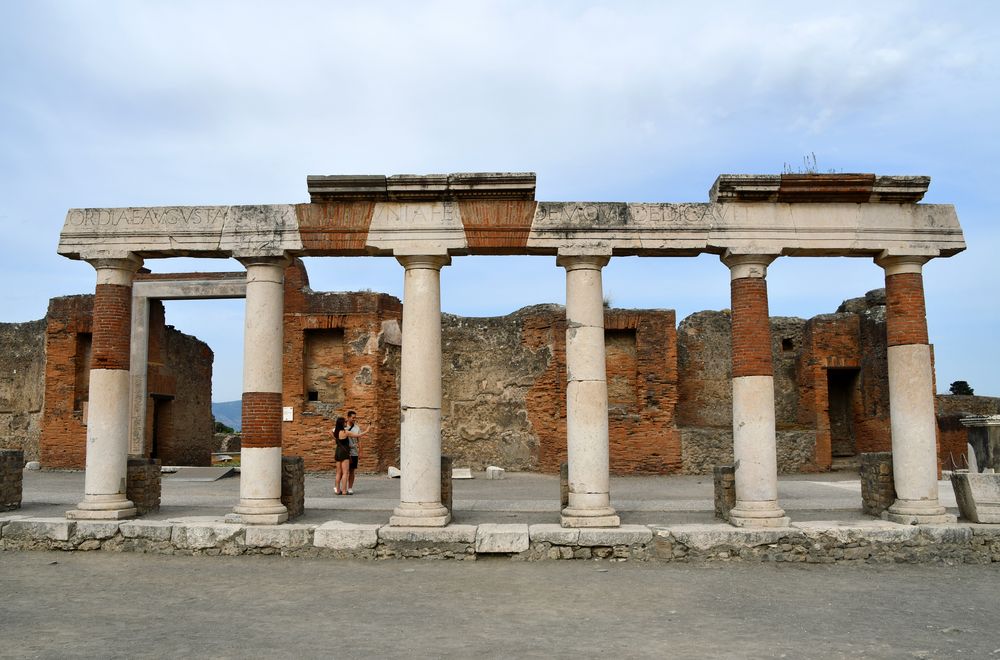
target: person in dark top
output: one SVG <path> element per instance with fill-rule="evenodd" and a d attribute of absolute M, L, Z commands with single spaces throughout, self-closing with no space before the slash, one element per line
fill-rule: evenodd
<path fill-rule="evenodd" d="M 335 453 L 334 457 L 336 466 L 334 492 L 338 495 L 349 495 L 349 488 L 350 438 L 362 435 L 366 432 L 359 433 L 348 430 L 346 421 L 344 417 L 337 417 L 333 434 L 335 445 Z"/>

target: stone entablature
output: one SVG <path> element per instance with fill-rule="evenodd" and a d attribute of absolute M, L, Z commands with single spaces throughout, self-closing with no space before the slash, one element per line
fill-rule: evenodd
<path fill-rule="evenodd" d="M 731 252 L 798 256 L 819 255 L 861 256 L 898 255 L 950 256 L 966 248 L 953 205 L 915 204 L 930 180 L 926 177 L 877 177 L 873 175 L 799 175 L 798 195 L 778 193 L 792 186 L 790 177 L 751 176 L 758 198 L 744 192 L 746 176 L 722 175 L 713 189 L 716 201 L 701 203 L 534 202 L 534 174 L 395 176 L 391 177 L 309 177 L 312 204 L 71 209 L 67 215 L 57 251 L 64 256 L 78 259 L 185 256 L 214 257 L 446 254 L 588 254 L 662 256 Z M 803 181 L 815 183 L 822 193 L 810 193 Z M 871 182 L 862 186 L 850 177 L 870 177 Z"/>

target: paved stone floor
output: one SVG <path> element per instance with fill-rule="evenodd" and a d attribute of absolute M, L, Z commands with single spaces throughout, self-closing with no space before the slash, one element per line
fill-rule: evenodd
<path fill-rule="evenodd" d="M 146 658 L 179 657 L 369 658 L 476 657 L 581 658 L 601 657 L 656 658 L 1000 658 L 997 595 L 1000 573 L 991 566 L 810 566 L 747 564 L 696 566 L 595 562 L 551 562 L 331 561 L 266 557 L 172 557 L 110 553 L 0 552 L 0 656 L 15 658 Z"/>
<path fill-rule="evenodd" d="M 559 481 L 557 476 L 510 472 L 504 480 L 486 480 L 480 471 L 473 480 L 454 480 L 455 522 L 474 524 L 495 522 L 540 523 L 559 523 Z M 614 477 L 611 481 L 612 504 L 617 508 L 623 524 L 673 524 L 713 522 L 713 484 L 711 476 L 674 476 Z M 386 523 L 393 508 L 398 504 L 399 481 L 380 475 L 359 475 L 354 496 L 333 496 L 330 475 L 306 475 L 306 514 L 295 522 L 319 524 L 333 519 L 356 523 Z M 871 519 L 861 513 L 860 481 L 852 471 L 819 474 L 783 475 L 779 481 L 779 501 L 793 521 Z M 145 518 L 161 520 L 193 516 L 223 518 L 239 500 L 239 476 L 212 482 L 177 481 L 164 474 L 161 511 Z M 18 513 L 33 517 L 61 516 L 83 498 L 84 472 L 25 472 L 24 480 L 24 504 Z M 957 514 L 955 499 L 949 481 L 939 483 L 941 503 Z"/>

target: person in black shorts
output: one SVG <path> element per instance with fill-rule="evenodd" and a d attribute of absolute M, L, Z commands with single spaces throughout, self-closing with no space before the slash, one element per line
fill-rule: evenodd
<path fill-rule="evenodd" d="M 359 445 L 358 438 L 367 433 L 367 429 L 363 431 L 357 423 L 357 415 L 355 411 L 351 410 L 347 412 L 347 418 L 346 422 L 347 426 L 350 448 L 349 470 L 347 495 L 353 495 L 353 486 L 359 459 Z"/>
<path fill-rule="evenodd" d="M 344 417 L 337 417 L 333 434 L 335 445 L 335 453 L 334 457 L 336 466 L 334 492 L 338 495 L 348 495 L 349 485 L 350 441 L 352 436 L 359 436 L 365 433 L 353 433 L 348 430 L 346 421 Z"/>

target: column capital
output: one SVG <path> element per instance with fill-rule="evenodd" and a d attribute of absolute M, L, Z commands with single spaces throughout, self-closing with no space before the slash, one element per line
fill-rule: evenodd
<path fill-rule="evenodd" d="M 139 257 L 131 254 L 127 257 L 121 258 L 107 258 L 87 259 L 88 263 L 97 271 L 97 284 L 116 284 L 128 286 L 132 283 L 135 273 L 143 266 L 143 260 Z"/>
<path fill-rule="evenodd" d="M 907 273 L 921 274 L 923 265 L 929 261 L 932 257 L 924 255 L 890 255 L 884 252 L 877 256 L 874 260 L 876 264 L 884 269 L 887 276 L 892 275 Z"/>
<path fill-rule="evenodd" d="M 567 271 L 580 270 L 600 270 L 610 262 L 610 256 L 606 255 L 558 255 L 556 261 L 557 266 L 565 268 Z"/>
<path fill-rule="evenodd" d="M 403 256 L 396 256 L 397 261 L 407 270 L 416 269 L 426 269 L 439 270 L 443 267 L 451 264 L 451 257 L 447 255 L 409 255 Z"/>
<path fill-rule="evenodd" d="M 724 254 L 720 255 L 720 259 L 730 270 L 732 280 L 744 278 L 766 278 L 767 267 L 780 255 L 774 254 L 756 254 L 734 253 L 727 249 Z"/>
<path fill-rule="evenodd" d="M 287 256 L 254 256 L 252 257 L 243 257 L 237 258 L 237 261 L 246 268 L 253 266 L 273 266 L 285 269 L 291 261 L 291 258 Z"/>

